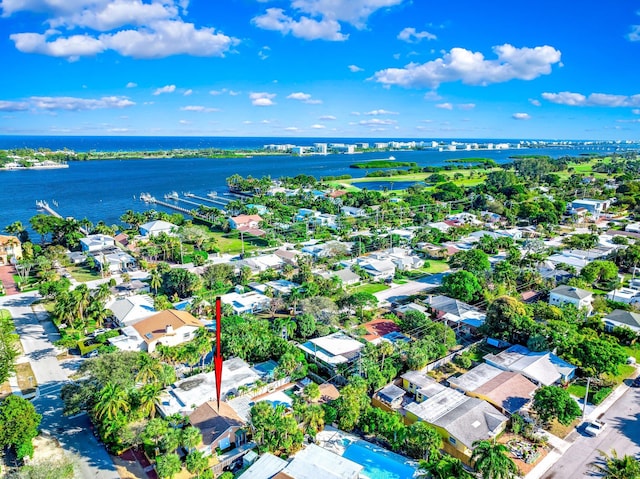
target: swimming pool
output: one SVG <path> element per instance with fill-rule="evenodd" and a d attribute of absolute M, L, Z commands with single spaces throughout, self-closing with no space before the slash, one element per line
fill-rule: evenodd
<path fill-rule="evenodd" d="M 414 468 L 404 463 L 404 459 L 400 456 L 390 452 L 381 449 L 367 443 L 360 442 L 351 444 L 347 448 L 342 456 L 357 463 L 364 467 L 362 475 L 370 479 L 411 479 L 415 472 Z"/>

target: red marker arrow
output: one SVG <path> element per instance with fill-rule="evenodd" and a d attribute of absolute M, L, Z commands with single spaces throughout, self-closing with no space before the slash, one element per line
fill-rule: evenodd
<path fill-rule="evenodd" d="M 216 301 L 216 353 L 214 358 L 215 378 L 216 384 L 217 406 L 219 412 L 221 389 L 221 385 L 223 362 L 221 351 L 221 331 L 222 327 L 221 318 L 221 298 L 217 296 Z"/>

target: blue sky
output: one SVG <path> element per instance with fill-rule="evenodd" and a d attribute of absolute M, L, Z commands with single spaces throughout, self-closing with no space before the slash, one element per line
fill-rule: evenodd
<path fill-rule="evenodd" d="M 447 138 L 640 139 L 640 0 L 623 0 L 570 2 L 566 0 L 507 1 L 441 0 L 0 0 L 0 57 L 4 66 L 0 81 L 0 134 L 53 135 L 153 135 Z"/>

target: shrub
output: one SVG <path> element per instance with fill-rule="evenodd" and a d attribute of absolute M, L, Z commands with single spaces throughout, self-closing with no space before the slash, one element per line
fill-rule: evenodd
<path fill-rule="evenodd" d="M 592 399 L 593 404 L 596 405 L 600 404 L 611 392 L 613 390 L 609 387 L 604 387 L 593 394 Z"/>

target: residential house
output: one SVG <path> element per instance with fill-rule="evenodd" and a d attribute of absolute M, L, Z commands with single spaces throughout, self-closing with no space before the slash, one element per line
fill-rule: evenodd
<path fill-rule="evenodd" d="M 266 206 L 258 204 L 245 204 L 246 208 L 250 210 L 255 210 L 258 215 L 265 215 L 268 213 L 268 209 Z"/>
<path fill-rule="evenodd" d="M 271 479 L 279 473 L 288 463 L 287 461 L 266 451 L 258 459 L 255 463 L 254 463 L 239 476 L 239 479 Z"/>
<path fill-rule="evenodd" d="M 282 297 L 287 296 L 291 294 L 292 290 L 299 288 L 301 286 L 299 284 L 283 279 L 279 279 L 263 283 L 258 283 L 254 282 L 247 285 L 253 290 L 263 294 L 267 293 L 269 290 L 275 296 Z"/>
<path fill-rule="evenodd" d="M 353 246 L 353 242 L 343 242 L 334 240 L 319 244 L 315 241 L 303 243 L 302 252 L 311 255 L 314 259 L 318 259 L 327 257 L 344 256 L 349 255 Z"/>
<path fill-rule="evenodd" d="M 279 270 L 284 266 L 285 262 L 280 256 L 273 254 L 265 254 L 253 257 L 248 257 L 236 262 L 236 265 L 239 269 L 243 266 L 247 266 L 255 273 L 265 272 L 268 269 Z"/>
<path fill-rule="evenodd" d="M 143 350 L 149 353 L 153 353 L 159 344 L 167 346 L 176 346 L 193 339 L 197 330 L 204 326 L 201 322 L 186 311 L 168 310 L 164 310 L 140 321 L 134 324 L 133 327 L 144 340 Z"/>
<path fill-rule="evenodd" d="M 13 262 L 12 260 L 16 261 L 22 258 L 22 254 L 21 243 L 19 239 L 15 236 L 0 235 L 0 265 L 4 264 L 8 264 Z"/>
<path fill-rule="evenodd" d="M 633 312 L 616 309 L 603 318 L 605 329 L 610 332 L 616 327 L 627 327 L 629 328 L 638 334 L 640 334 L 640 314 Z"/>
<path fill-rule="evenodd" d="M 129 254 L 115 247 L 114 248 L 97 251 L 89 254 L 93 257 L 100 270 L 107 271 L 111 274 L 117 274 L 135 269 L 136 267 L 136 260 Z"/>
<path fill-rule="evenodd" d="M 395 247 L 385 250 L 371 253 L 368 257 L 382 261 L 389 261 L 394 264 L 394 265 L 397 270 L 404 271 L 412 270 L 420 268 L 424 265 L 424 260 L 415 254 L 409 249 Z"/>
<path fill-rule="evenodd" d="M 342 214 L 348 217 L 363 217 L 367 216 L 366 210 L 364 208 L 360 208 L 348 206 L 344 206 L 339 209 L 341 210 Z"/>
<path fill-rule="evenodd" d="M 365 328 L 367 332 L 362 338 L 373 344 L 378 344 L 385 340 L 389 340 L 385 337 L 392 333 L 397 333 L 401 330 L 394 321 L 382 318 L 378 318 L 363 324 L 360 326 Z"/>
<path fill-rule="evenodd" d="M 435 396 L 447 388 L 433 379 L 418 371 L 408 371 L 401 376 L 402 384 L 402 388 L 414 396 L 416 403 L 421 403 Z"/>
<path fill-rule="evenodd" d="M 301 254 L 301 252 L 294 249 L 284 249 L 282 248 L 275 251 L 274 254 L 281 259 L 284 263 L 289 264 L 293 266 L 297 266 L 298 262 L 298 258 Z"/>
<path fill-rule="evenodd" d="M 461 376 L 449 378 L 450 387 L 460 390 L 470 396 L 487 401 L 505 414 L 512 415 L 530 403 L 537 386 L 519 373 L 499 369 L 486 363 L 482 363 Z"/>
<path fill-rule="evenodd" d="M 328 272 L 330 277 L 336 276 L 340 280 L 343 287 L 355 285 L 361 281 L 361 278 L 349 268 L 345 268 L 340 270 Z"/>
<path fill-rule="evenodd" d="M 160 220 L 155 220 L 143 224 L 139 226 L 140 235 L 144 237 L 150 237 L 160 235 L 158 234 L 164 233 L 169 235 L 174 234 L 178 227 L 172 223 Z"/>
<path fill-rule="evenodd" d="M 241 293 L 234 292 L 225 294 L 221 296 L 221 300 L 223 303 L 231 305 L 235 314 L 242 314 L 247 313 L 251 314 L 263 311 L 269 308 L 271 299 L 263 294 L 256 291 L 249 291 L 251 292 Z"/>
<path fill-rule="evenodd" d="M 551 352 L 533 352 L 521 345 L 514 345 L 497 354 L 487 354 L 484 358 L 486 363 L 500 369 L 507 371 L 519 372 L 520 373 L 538 385 L 551 385 L 557 383 L 566 382 L 572 379 L 575 374 L 576 367 L 560 358 Z"/>
<path fill-rule="evenodd" d="M 373 281 L 381 281 L 392 280 L 395 275 L 396 268 L 393 262 L 389 260 L 381 260 L 366 258 L 358 258 L 356 262 Z"/>
<path fill-rule="evenodd" d="M 244 422 L 230 406 L 224 401 L 220 402 L 218 409 L 216 402 L 211 401 L 207 401 L 189 414 L 188 418 L 191 425 L 199 429 L 202 436 L 202 441 L 201 446 L 196 448 L 206 455 L 216 454 L 216 447 L 223 451 L 233 448 L 241 446 L 247 442 L 247 434 Z"/>
<path fill-rule="evenodd" d="M 159 413 L 164 417 L 177 413 L 188 415 L 198 407 L 209 401 L 216 401 L 217 391 L 214 371 L 198 374 L 178 381 L 164 390 L 161 394 L 158 406 Z M 222 377 L 220 392 L 221 399 L 225 400 L 232 395 L 237 395 L 240 388 L 248 388 L 253 385 L 259 380 L 264 380 L 264 375 L 241 359 L 235 357 L 227 359 L 223 363 L 224 373 Z"/>
<path fill-rule="evenodd" d="M 568 204 L 568 209 L 570 214 L 575 214 L 575 211 L 580 208 L 583 208 L 594 217 L 598 217 L 605 211 L 609 208 L 611 204 L 611 200 L 578 199 L 577 199 Z"/>
<path fill-rule="evenodd" d="M 304 449 L 296 453 L 294 457 L 284 469 L 273 478 L 275 479 L 358 479 L 364 467 L 333 452 L 316 445 L 312 443 L 307 445 Z"/>
<path fill-rule="evenodd" d="M 629 304 L 634 304 L 640 302 L 640 291 L 636 289 L 632 288 L 623 287 L 609 292 L 606 295 L 607 299 L 617 302 Z"/>
<path fill-rule="evenodd" d="M 483 324 L 486 317 L 486 314 L 475 307 L 461 301 L 442 295 L 437 295 L 427 297 L 426 303 L 434 314 L 436 320 L 444 321 L 450 326 L 454 328 L 460 328 L 465 320 L 474 320 L 479 324 Z"/>
<path fill-rule="evenodd" d="M 116 298 L 107 302 L 105 307 L 113 313 L 113 317 L 116 324 L 121 327 L 130 326 L 144 319 L 153 315 L 157 312 L 154 307 L 154 299 L 147 295 L 133 295 L 120 298 Z"/>
<path fill-rule="evenodd" d="M 326 336 L 312 339 L 298 346 L 305 354 L 309 360 L 322 365 L 330 371 L 335 371 L 339 365 L 352 363 L 359 357 L 360 351 L 364 348 L 364 344 L 354 339 L 342 332 L 337 332 Z"/>
<path fill-rule="evenodd" d="M 397 315 L 402 317 L 405 314 L 410 311 L 416 311 L 429 316 L 429 309 L 421 304 L 414 302 L 406 303 L 398 306 L 393 310 Z"/>
<path fill-rule="evenodd" d="M 372 401 L 372 405 L 388 411 L 394 411 L 398 410 L 402 407 L 406 394 L 405 390 L 393 384 L 389 384 L 378 391 L 373 396 Z"/>
<path fill-rule="evenodd" d="M 550 291 L 549 298 L 549 304 L 557 306 L 560 306 L 564 304 L 573 304 L 578 310 L 585 309 L 591 315 L 592 309 L 592 305 L 593 297 L 592 292 L 575 287 L 566 285 L 561 285 Z"/>
<path fill-rule="evenodd" d="M 259 224 L 263 221 L 262 217 L 256 214 L 254 215 L 244 215 L 244 214 L 228 218 L 229 220 L 230 228 L 238 230 L 253 228 L 258 228 Z"/>
<path fill-rule="evenodd" d="M 467 396 L 460 392 L 449 388 L 445 389 L 431 398 L 421 403 L 411 403 L 405 406 L 406 414 L 406 420 L 410 423 L 418 421 L 423 421 L 433 426 L 443 439 L 443 449 L 449 454 L 460 459 L 467 464 L 470 464 L 473 451 L 473 444 L 477 441 L 492 439 L 505 430 L 508 418 L 485 401 L 472 397 Z"/>
<path fill-rule="evenodd" d="M 92 252 L 101 251 L 107 249 L 111 249 L 115 247 L 115 239 L 111 236 L 100 234 L 92 234 L 94 235 L 89 235 L 80 239 L 81 248 L 83 252 Z"/>

